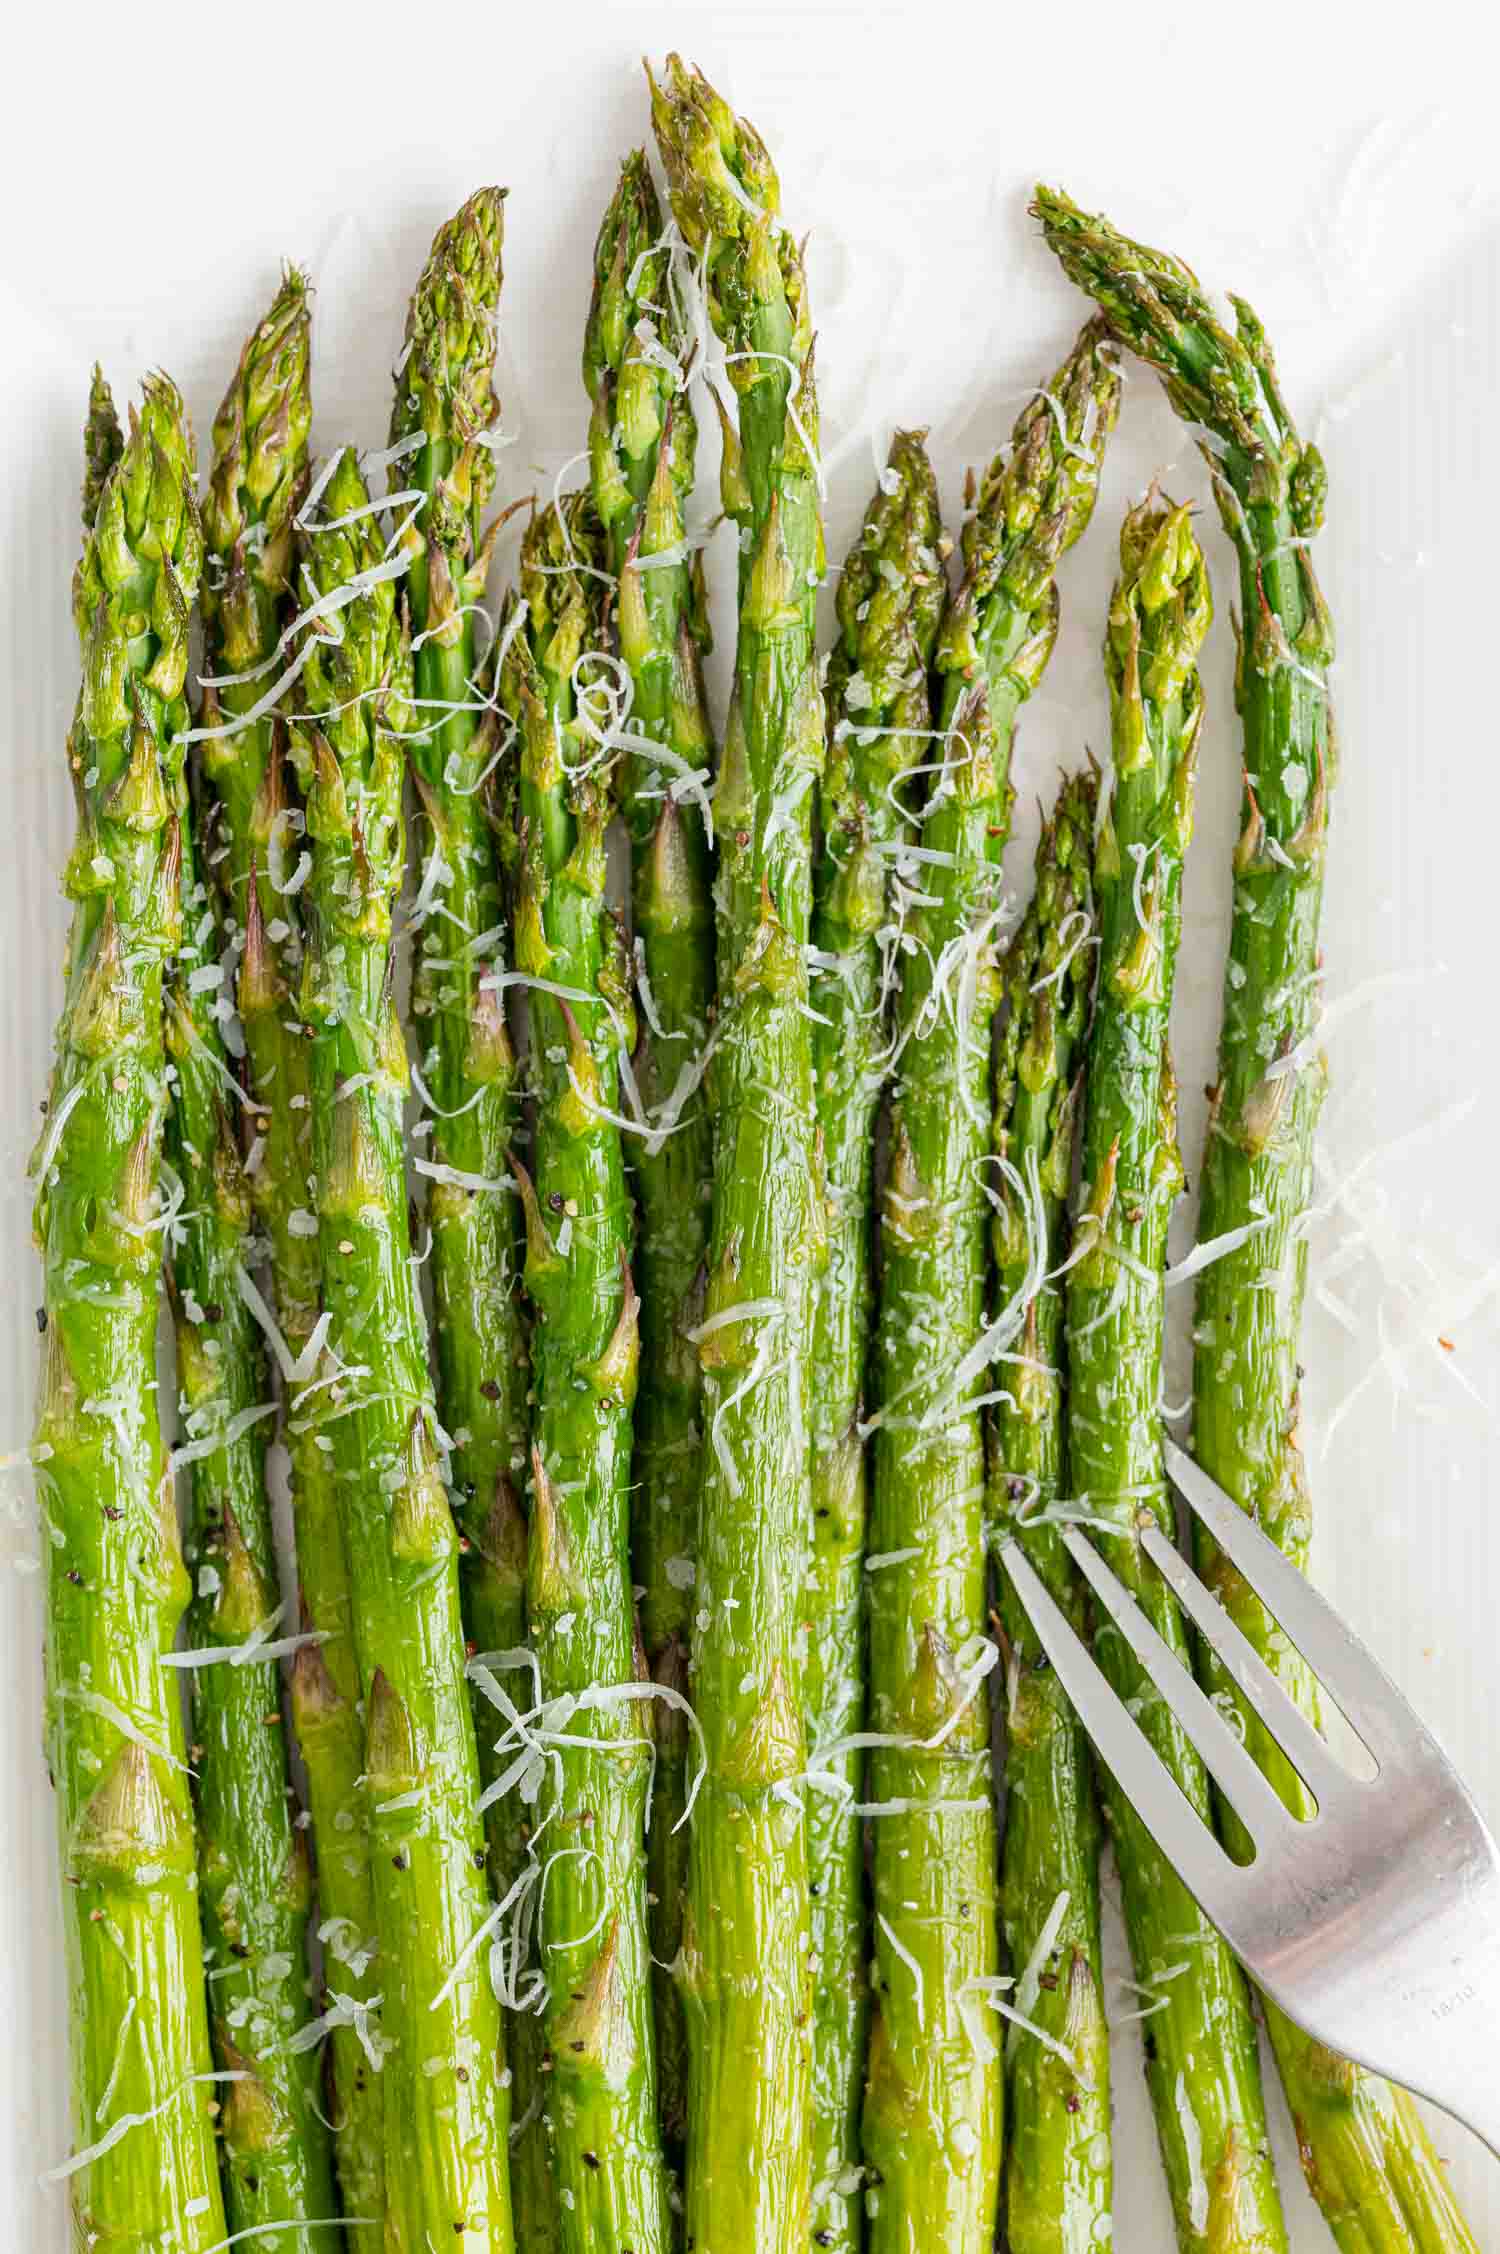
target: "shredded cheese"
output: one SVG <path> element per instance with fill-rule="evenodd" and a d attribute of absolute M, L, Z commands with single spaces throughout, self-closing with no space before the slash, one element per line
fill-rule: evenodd
<path fill-rule="evenodd" d="M 925 1980 L 922 1970 L 913 1954 L 902 1944 L 889 1921 L 882 1912 L 877 1912 L 877 1924 L 884 1933 L 894 1954 L 909 1971 L 913 1981 L 918 2028 L 925 2028 Z"/>
<path fill-rule="evenodd" d="M 159 2118 L 193 2087 L 205 2084 L 226 2084 L 239 2082 L 250 2078 L 244 2070 L 200 2073 L 185 2078 L 155 2106 L 143 2112 L 129 2113 L 118 2117 L 103 2137 L 73 2153 L 67 2160 L 42 2173 L 39 2179 L 42 2184 L 61 2182 L 88 2166 L 114 2148 L 130 2132 Z"/>

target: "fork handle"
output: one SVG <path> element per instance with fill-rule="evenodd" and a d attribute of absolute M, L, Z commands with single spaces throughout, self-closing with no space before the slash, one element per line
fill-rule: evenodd
<path fill-rule="evenodd" d="M 1365 2058 L 1366 2065 L 1433 2103 L 1476 2134 L 1500 2159 L 1500 1924 L 1499 1905 L 1475 1902 L 1459 1913 L 1457 1934 L 1450 1923 L 1444 1946 L 1442 1922 L 1433 1920 L 1419 1964 L 1408 1961 L 1405 1978 L 1391 1966 L 1382 1990 L 1380 1954 L 1373 1951 L 1363 2011 L 1345 2028 L 1351 2034 L 1359 2023 L 1369 2027 L 1373 2049 L 1378 2035 L 1380 2054 Z M 1358 2056 L 1357 2042 L 1343 2046 Z"/>
<path fill-rule="evenodd" d="M 1437 2106 L 1476 2134 L 1500 2159 L 1500 1874 L 1476 1868 L 1445 1888 L 1448 1901 L 1396 1934 L 1382 1921 L 1379 1891 L 1363 1896 L 1360 1908 L 1368 1941 L 1362 1955 L 1346 1950 L 1337 1968 L 1328 1961 L 1275 1962 L 1275 1951 L 1244 1950 L 1247 1965 L 1284 2012 L 1316 2040 Z"/>
<path fill-rule="evenodd" d="M 1468 1983 L 1452 2000 L 1428 2006 L 1441 2020 L 1441 2032 L 1436 2036 L 1430 2071 L 1413 2078 L 1412 2086 L 1473 2132 L 1500 2158 L 1500 2018 L 1497 2014 L 1500 1967 L 1493 1967 L 1496 1978 Z"/>

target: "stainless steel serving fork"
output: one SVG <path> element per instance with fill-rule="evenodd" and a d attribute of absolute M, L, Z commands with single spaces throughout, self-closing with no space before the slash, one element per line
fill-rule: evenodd
<path fill-rule="evenodd" d="M 1426 2096 L 1475 2130 L 1500 2156 L 1500 1854 L 1471 1796 L 1429 1733 L 1370 1653 L 1260 1529 L 1179 1447 L 1166 1445 L 1170 1480 L 1306 1661 L 1378 1766 L 1373 1777 L 1356 1777 L 1336 1757 L 1174 1546 L 1154 1527 L 1141 1534 L 1142 1548 L 1308 1788 L 1317 1812 L 1303 1821 L 1285 1806 L 1220 1714 L 1080 1530 L 1066 1531 L 1065 1545 L 1252 1838 L 1254 1861 L 1237 1865 L 1194 1811 L 1012 1538 L 1000 1554 L 1044 1648 L 1095 1747 L 1160 1847 L 1255 1980 L 1292 2020 L 1330 2047 Z"/>

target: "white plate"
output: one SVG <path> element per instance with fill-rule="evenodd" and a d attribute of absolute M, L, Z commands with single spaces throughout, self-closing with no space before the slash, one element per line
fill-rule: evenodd
<path fill-rule="evenodd" d="M 995 8 L 978 25 L 847 6 L 549 11 L 450 8 L 434 57 L 420 10 L 196 12 L 158 0 L 146 19 L 115 16 L 107 55 L 60 9 L 16 61 L 4 138 L 0 678 L 9 816 L 0 913 L 0 1239 L 0 1452 L 28 1438 L 38 1292 L 22 1172 L 46 1075 L 65 916 L 55 887 L 72 820 L 61 751 L 77 678 L 66 590 L 76 550 L 79 421 L 96 354 L 124 394 L 155 363 L 184 383 L 201 437 L 283 254 L 307 261 L 317 282 L 316 444 L 383 441 L 405 297 L 436 223 L 484 177 L 511 181 L 502 388 L 515 447 L 501 458 L 502 498 L 553 478 L 586 429 L 577 365 L 593 232 L 620 154 L 649 130 L 633 56 L 680 39 L 772 142 L 791 224 L 809 228 L 834 559 L 857 521 L 892 418 L 927 422 L 954 523 L 964 466 L 994 450 L 1026 389 L 1060 359 L 1081 313 L 1023 216 L 1033 166 L 1254 300 L 1279 346 L 1288 395 L 1328 455 L 1332 498 L 1318 565 L 1338 624 L 1341 740 L 1326 929 L 1329 996 L 1374 987 L 1329 1029 L 1334 1082 L 1324 1139 L 1333 1209 L 1314 1234 L 1306 1393 L 1320 1575 L 1440 1732 L 1494 1820 L 1500 1819 L 1497 1482 L 1490 1468 L 1500 1393 L 1494 938 L 1500 882 L 1500 767 L 1495 712 L 1500 262 L 1493 124 L 1363 109 L 1379 57 L 1348 51 L 1315 11 L 1072 10 L 1035 22 Z M 38 1583 L 0 1565 L 6 1751 L 0 1763 L 0 2241 L 54 2254 L 69 2244 L 63 2197 L 35 2179 L 67 2149 L 65 2042 L 51 1801 L 40 1756 Z M 1017 877 L 1025 865 L 1030 794 L 1109 731 L 1095 657 L 1122 505 L 1154 475 L 1207 502 L 1202 469 L 1149 377 L 1135 372 L 1094 530 L 1063 570 L 1064 635 L 1021 733 Z M 1210 1070 L 1239 765 L 1230 703 L 1229 555 L 1209 507 L 1203 525 L 1220 600 L 1177 1026 L 1179 1075 L 1190 1098 Z M 1170 2243 L 1132 2029 L 1117 2064 L 1119 2254 Z M 1500 2240 L 1500 2170 L 1446 2123 L 1438 2132 L 1481 2241 Z M 1327 2247 L 1272 2092 L 1296 2254 Z M 14 1560 L 34 1548 L 15 1475 L 0 1492 L 0 1546 Z M 1193 1172 L 1202 1102 L 1185 1101 L 1184 1146 Z"/>

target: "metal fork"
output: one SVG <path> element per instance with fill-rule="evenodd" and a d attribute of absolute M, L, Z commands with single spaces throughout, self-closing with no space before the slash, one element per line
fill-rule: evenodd
<path fill-rule="evenodd" d="M 1236 1865 L 1184 1797 L 1013 1539 L 1000 1552 L 1045 1651 L 1097 1750 L 1160 1847 L 1253 1978 L 1294 2022 L 1333 2049 L 1427 2097 L 1474 2130 L 1500 2156 L 1500 1853 L 1468 1790 L 1383 1669 L 1267 1536 L 1178 1446 L 1166 1443 L 1166 1465 L 1173 1484 L 1306 1660 L 1378 1765 L 1374 1777 L 1358 1778 L 1339 1761 L 1174 1546 L 1153 1526 L 1140 1534 L 1141 1546 L 1315 1798 L 1316 1814 L 1303 1821 L 1289 1812 L 1226 1721 L 1080 1531 L 1066 1530 L 1064 1543 L 1252 1838 L 1255 1860 Z"/>

